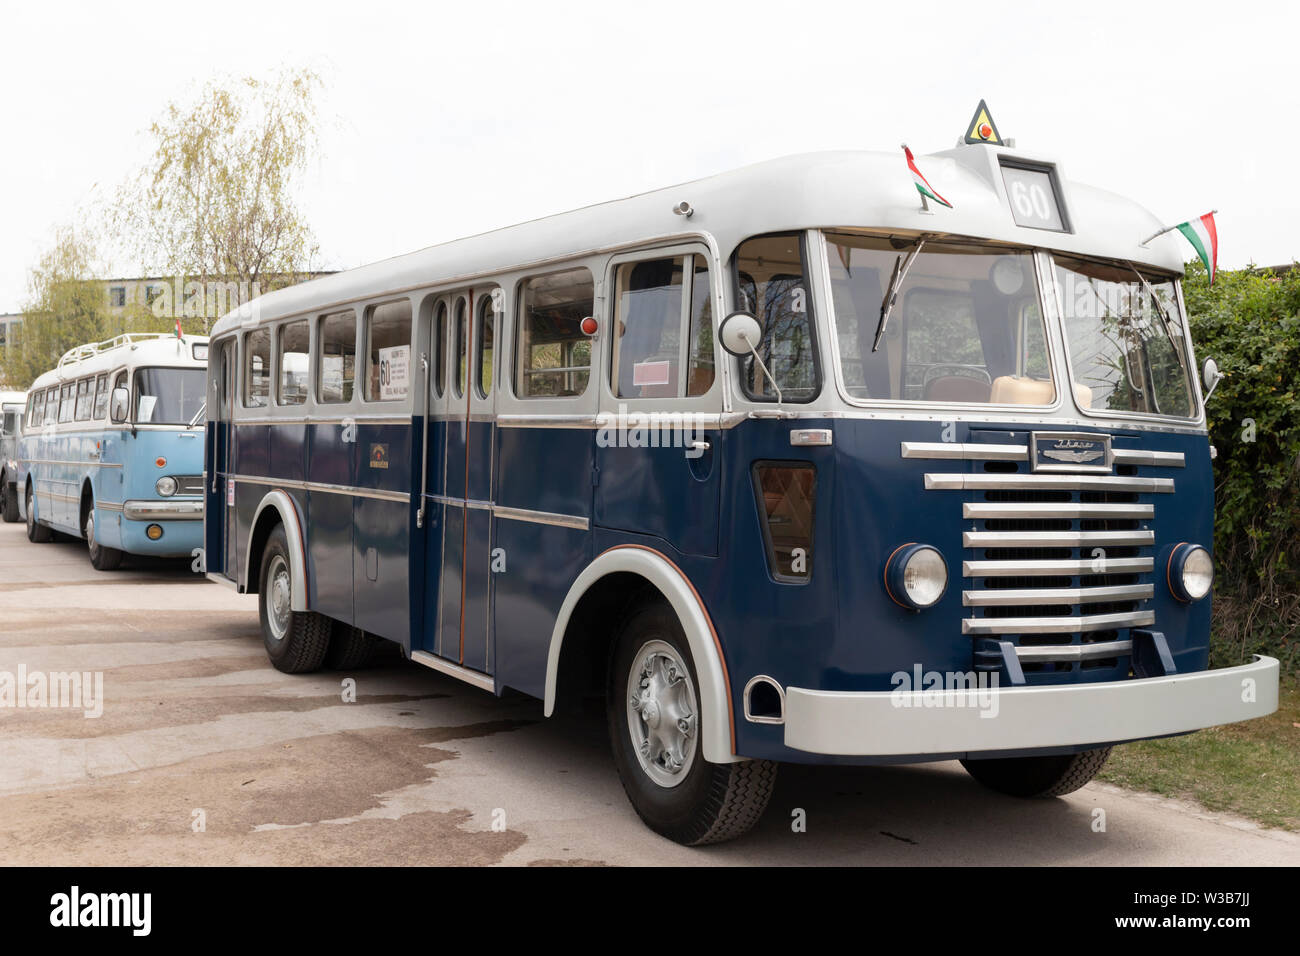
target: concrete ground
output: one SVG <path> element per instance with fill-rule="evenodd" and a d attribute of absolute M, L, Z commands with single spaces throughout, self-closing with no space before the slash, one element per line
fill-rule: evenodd
<path fill-rule="evenodd" d="M 256 599 L 206 581 L 180 563 L 133 563 L 113 574 L 93 571 L 80 541 L 30 545 L 20 524 L 0 526 L 0 672 L 103 671 L 103 716 L 88 719 L 80 709 L 0 708 L 0 864 L 509 864 L 913 864 L 1300 865 L 1300 837 L 1164 799 L 1094 783 L 1065 799 L 1020 802 L 982 790 L 954 763 L 887 768 L 783 767 L 769 811 L 755 832 L 737 842 L 692 851 L 661 839 L 641 824 L 620 788 L 600 719 L 543 719 L 539 701 L 495 697 L 394 656 L 355 674 L 282 675 L 268 664 L 261 646 Z M 346 676 L 356 678 L 356 702 L 341 699 Z M 802 809 L 807 832 L 793 832 L 791 822 Z"/>

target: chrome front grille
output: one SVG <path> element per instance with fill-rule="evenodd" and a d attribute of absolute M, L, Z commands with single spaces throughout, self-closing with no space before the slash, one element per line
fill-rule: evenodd
<path fill-rule="evenodd" d="M 1183 468 L 1183 454 L 1114 447 L 1113 474 L 1034 473 L 1031 469 L 1028 444 L 1005 443 L 1006 433 L 991 443 L 902 443 L 902 457 L 969 461 L 971 470 L 925 473 L 923 486 L 930 491 L 961 491 L 963 633 L 971 637 L 976 670 L 998 670 L 1005 666 L 1027 683 L 1119 678 L 1128 674 L 1132 649 L 1131 629 L 1153 626 L 1154 557 L 1156 501 L 1174 491 L 1174 478 L 1137 474 L 1138 468 Z"/>

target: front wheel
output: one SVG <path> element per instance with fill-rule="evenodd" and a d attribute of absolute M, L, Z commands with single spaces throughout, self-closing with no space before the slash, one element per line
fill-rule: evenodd
<path fill-rule="evenodd" d="M 0 510 L 0 515 L 5 523 L 17 523 L 20 519 L 16 484 L 6 481 L 0 488 L 0 496 L 3 500 Z"/>
<path fill-rule="evenodd" d="M 304 673 L 319 669 L 329 648 L 330 620 L 316 612 L 292 611 L 291 559 L 283 526 L 277 526 L 272 532 L 263 551 L 259 592 L 259 609 L 265 648 L 273 666 L 284 673 Z"/>
<path fill-rule="evenodd" d="M 613 752 L 623 787 L 640 818 L 654 831 L 683 845 L 700 845 L 732 839 L 745 833 L 759 820 L 769 800 L 775 781 L 777 764 L 759 759 L 718 765 L 707 761 L 702 753 L 698 680 L 686 638 L 676 616 L 666 604 L 655 602 L 633 612 L 621 631 L 608 669 L 607 712 Z"/>
<path fill-rule="evenodd" d="M 121 550 L 103 545 L 96 539 L 94 507 L 87 514 L 84 530 L 89 555 L 92 566 L 99 571 L 112 571 L 120 567 L 125 553 Z"/>
<path fill-rule="evenodd" d="M 1106 747 L 1070 755 L 976 760 L 961 760 L 962 765 L 973 778 L 986 787 L 1008 795 L 1024 798 L 1045 798 L 1065 795 L 1080 789 L 1092 779 L 1104 764 L 1112 748 Z"/>
<path fill-rule="evenodd" d="M 28 541 L 35 543 L 49 543 L 53 538 L 53 533 L 51 529 L 39 523 L 36 518 L 34 497 L 32 489 L 28 487 L 26 494 L 26 525 Z"/>

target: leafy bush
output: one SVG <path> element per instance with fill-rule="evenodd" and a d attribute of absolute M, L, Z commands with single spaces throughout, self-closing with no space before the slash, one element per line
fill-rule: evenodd
<path fill-rule="evenodd" d="M 1207 405 L 1210 437 L 1219 454 L 1214 464 L 1216 511 L 1215 550 L 1216 566 L 1214 663 L 1235 665 L 1257 651 L 1279 656 L 1288 671 L 1300 669 L 1300 422 L 1300 267 L 1280 272 L 1252 269 L 1219 273 L 1212 287 L 1199 260 L 1188 264 L 1184 287 L 1192 334 L 1200 360 L 1213 356 L 1225 376 Z"/>

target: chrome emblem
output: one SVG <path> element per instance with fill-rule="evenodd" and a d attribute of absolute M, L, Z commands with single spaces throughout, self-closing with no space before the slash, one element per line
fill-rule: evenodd
<path fill-rule="evenodd" d="M 1031 435 L 1031 461 L 1034 472 L 1070 472 L 1109 473 L 1113 464 L 1110 435 L 1071 433 L 1054 433 L 1036 432 Z"/>

